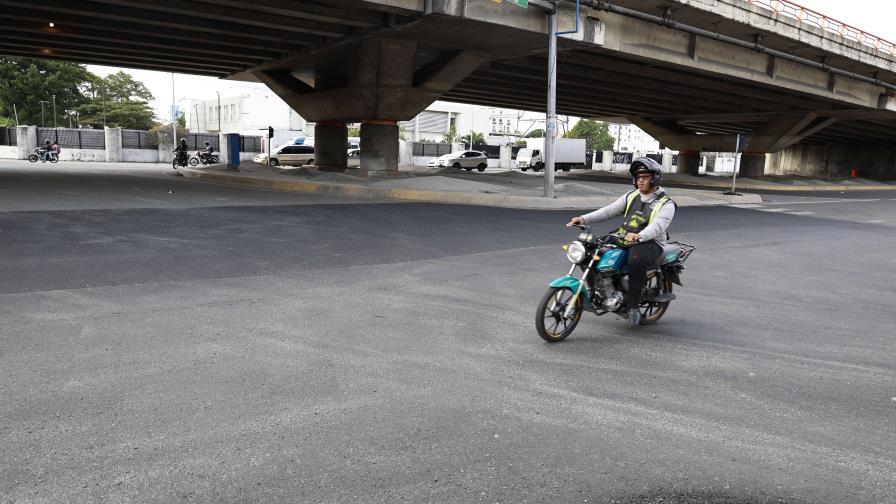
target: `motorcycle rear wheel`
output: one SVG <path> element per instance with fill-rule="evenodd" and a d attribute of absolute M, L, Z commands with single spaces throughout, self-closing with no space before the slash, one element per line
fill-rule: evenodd
<path fill-rule="evenodd" d="M 540 337 L 550 343 L 559 342 L 571 334 L 577 325 L 582 315 L 582 307 L 584 300 L 584 296 L 581 292 L 572 313 L 568 318 L 563 315 L 574 295 L 573 291 L 567 288 L 550 288 L 541 300 L 536 311 L 536 328 Z"/>
<path fill-rule="evenodd" d="M 198 165 L 200 161 L 199 159 L 195 157 L 191 157 L 189 160 L 190 167 L 191 166 L 196 166 Z"/>
<path fill-rule="evenodd" d="M 667 311 L 670 302 L 659 303 L 651 302 L 643 302 L 639 309 L 641 316 L 640 325 L 651 325 L 657 322 Z M 645 280 L 643 293 L 651 289 L 659 288 L 660 293 L 671 293 L 673 288 L 671 280 L 664 276 L 661 285 L 657 275 L 651 275 Z"/>
<path fill-rule="evenodd" d="M 59 159 L 58 160 L 58 156 L 54 155 L 50 157 L 49 161 L 52 163 L 57 163 Z"/>

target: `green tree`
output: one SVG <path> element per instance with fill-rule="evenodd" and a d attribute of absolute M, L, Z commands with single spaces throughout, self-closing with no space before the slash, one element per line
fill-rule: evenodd
<path fill-rule="evenodd" d="M 472 132 L 473 138 L 472 136 L 473 141 L 472 144 L 485 144 L 485 140 L 483 134 L 479 132 Z M 462 136 L 457 141 L 463 144 L 470 145 L 470 134 L 466 135 Z"/>
<path fill-rule="evenodd" d="M 350 137 L 360 137 L 361 133 L 360 132 L 360 128 L 358 127 L 348 127 L 347 130 L 347 136 Z"/>
<path fill-rule="evenodd" d="M 187 129 L 180 126 L 177 127 L 177 136 L 172 143 L 172 128 L 171 123 L 165 123 L 155 122 L 149 130 L 149 136 L 150 144 L 155 145 L 159 145 L 160 143 L 173 145 L 181 138 L 184 138 L 191 132 Z"/>
<path fill-rule="evenodd" d="M 605 123 L 586 119 L 582 119 L 572 128 L 566 136 L 566 138 L 571 138 L 586 139 L 586 148 L 597 150 L 612 150 L 614 145 L 614 140 L 608 131 L 608 125 Z"/>
<path fill-rule="evenodd" d="M 457 132 L 455 124 L 451 124 L 447 132 L 443 136 L 443 140 L 442 138 L 443 143 L 453 144 L 457 138 Z"/>
<path fill-rule="evenodd" d="M 150 91 L 140 82 L 133 79 L 129 74 L 120 71 L 104 78 L 92 74 L 85 91 L 90 101 L 78 108 L 82 124 L 94 128 L 100 128 L 104 126 L 132 129 L 150 129 L 154 123 L 154 113 L 147 103 L 154 98 Z M 185 119 L 182 114 L 178 119 L 180 126 L 185 128 Z"/>
<path fill-rule="evenodd" d="M 526 138 L 541 138 L 545 136 L 545 131 L 542 129 L 534 129 L 525 135 Z"/>
<path fill-rule="evenodd" d="M 54 122 L 52 101 L 55 94 L 57 114 L 57 123 L 61 125 L 60 119 L 63 110 L 76 108 L 88 102 L 89 98 L 84 93 L 92 75 L 83 65 L 44 59 L 37 59 L 2 56 L 0 60 L 0 116 L 14 117 L 13 105 L 17 110 L 20 124 L 41 125 L 41 101 L 45 101 L 43 125 L 52 126 Z"/>

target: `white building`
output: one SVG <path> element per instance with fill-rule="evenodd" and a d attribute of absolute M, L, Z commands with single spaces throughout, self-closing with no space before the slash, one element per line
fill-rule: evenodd
<path fill-rule="evenodd" d="M 618 152 L 633 152 L 643 154 L 660 152 L 660 143 L 648 134 L 633 124 L 609 124 L 608 130 L 610 135 L 614 138 L 614 150 Z"/>
<path fill-rule="evenodd" d="M 246 135 L 266 135 L 267 127 L 272 126 L 275 130 L 299 133 L 313 129 L 313 123 L 308 123 L 296 113 L 278 96 L 270 90 L 244 88 L 235 94 L 218 94 L 200 99 L 187 99 L 182 110 L 185 116 L 187 128 L 194 133 L 238 133 Z"/>

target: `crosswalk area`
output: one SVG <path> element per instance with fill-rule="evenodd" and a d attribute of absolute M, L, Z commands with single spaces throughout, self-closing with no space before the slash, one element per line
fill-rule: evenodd
<path fill-rule="evenodd" d="M 893 203 L 896 198 L 837 199 L 807 198 L 783 200 L 772 199 L 756 204 L 737 204 L 732 206 L 738 208 L 774 214 L 832 219 L 871 224 L 881 224 L 896 223 L 896 207 Z"/>

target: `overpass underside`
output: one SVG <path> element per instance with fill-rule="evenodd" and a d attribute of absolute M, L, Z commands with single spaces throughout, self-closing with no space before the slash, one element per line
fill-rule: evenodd
<path fill-rule="evenodd" d="M 236 0 L 82 0 L 47 0 L 34 4 L 17 0 L 0 0 L 0 53 L 192 73 L 264 82 L 305 118 L 316 122 L 317 163 L 337 169 L 345 169 L 346 122 L 362 122 L 362 166 L 372 170 L 396 170 L 398 121 L 411 119 L 436 99 L 538 111 L 546 109 L 547 18 L 542 12 L 484 0 L 255 0 L 249 4 Z M 737 134 L 742 134 L 741 149 L 751 153 L 742 169 L 747 174 L 762 173 L 766 153 L 831 146 L 896 146 L 896 99 L 885 83 L 896 83 L 896 58 L 763 13 L 742 0 L 719 0 L 716 13 L 697 0 L 675 0 L 666 12 L 646 0 L 618 0 L 613 4 L 757 44 L 754 50 L 614 12 L 583 7 L 577 32 L 561 37 L 558 70 L 557 111 L 562 114 L 599 118 L 626 118 L 681 154 L 681 169 L 694 171 L 699 151 L 734 152 Z M 561 31 L 575 28 L 575 4 L 564 0 L 557 18 Z M 764 47 L 821 63 L 822 69 L 761 52 Z M 878 162 L 881 174 L 896 172 L 896 160 Z M 825 69 L 844 69 L 860 79 L 836 74 Z M 58 16 L 57 28 L 47 29 L 46 20 Z"/>

